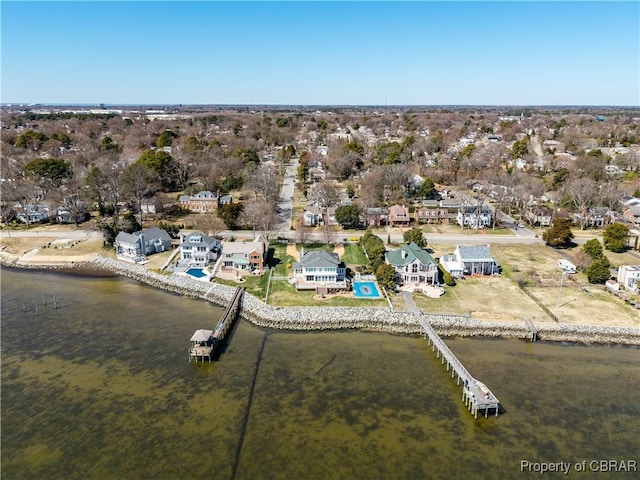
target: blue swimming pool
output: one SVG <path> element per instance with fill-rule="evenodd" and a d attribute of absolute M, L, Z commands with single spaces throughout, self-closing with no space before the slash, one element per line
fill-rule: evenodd
<path fill-rule="evenodd" d="M 190 268 L 192 269 L 187 270 L 186 273 L 196 278 L 202 278 L 207 276 L 206 273 L 204 273 L 202 269 Z"/>
<path fill-rule="evenodd" d="M 382 297 L 382 296 L 375 281 L 358 281 L 352 283 L 354 293 L 354 297 L 361 298 L 378 298 Z"/>

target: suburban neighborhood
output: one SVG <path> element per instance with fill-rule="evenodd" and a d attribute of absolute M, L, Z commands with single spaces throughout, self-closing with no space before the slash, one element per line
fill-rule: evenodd
<path fill-rule="evenodd" d="M 485 292 L 515 289 L 523 295 L 523 306 L 533 298 L 545 307 L 533 310 L 540 321 L 580 317 L 579 306 L 598 311 L 594 294 L 563 307 L 548 296 L 549 289 L 563 285 L 566 292 L 599 291 L 607 302 L 614 301 L 629 319 L 637 316 L 640 222 L 640 112 L 622 109 L 603 113 L 586 109 L 437 109 L 430 111 L 404 109 L 244 110 L 167 109 L 163 112 L 121 108 L 73 109 L 3 107 L 2 126 L 3 166 L 1 214 L 4 256 L 20 257 L 27 253 L 36 261 L 62 248 L 63 240 L 42 242 L 38 251 L 19 252 L 15 238 L 28 231 L 66 228 L 102 238 L 95 251 L 125 261 L 210 282 L 244 285 L 254 294 L 276 304 L 388 305 L 395 309 L 416 308 L 432 311 L 479 311 L 482 304 L 467 306 L 469 286 L 479 281 Z M 520 319 L 531 312 L 530 307 L 511 314 L 497 305 L 482 315 Z M 373 281 L 379 296 L 359 297 L 361 281 Z M 567 277 L 554 265 L 561 258 L 577 267 Z M 90 140 L 85 133 L 92 129 L 102 132 Z M 87 149 L 96 153 L 85 162 Z"/>

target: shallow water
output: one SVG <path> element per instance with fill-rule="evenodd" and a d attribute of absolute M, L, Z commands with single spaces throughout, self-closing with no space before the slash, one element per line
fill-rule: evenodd
<path fill-rule="evenodd" d="M 223 310 L 208 303 L 159 291 L 123 278 L 91 277 L 2 269 L 2 479 L 205 479 L 394 479 L 539 477 L 540 473 L 521 473 L 521 462 L 587 462 L 587 473 L 570 472 L 569 477 L 593 478 L 588 462 L 603 459 L 640 459 L 640 350 L 636 348 L 566 345 L 483 339 L 446 339 L 450 347 L 473 375 L 486 383 L 499 398 L 506 412 L 501 417 L 474 420 L 461 401 L 461 391 L 422 338 L 359 332 L 290 333 L 263 330 L 240 321 L 221 360 L 208 364 L 188 363 L 187 342 L 195 329 L 213 327 Z M 617 473 L 614 478 L 637 478 L 638 473 Z M 559 473 L 546 473 L 545 478 L 566 477 Z"/>

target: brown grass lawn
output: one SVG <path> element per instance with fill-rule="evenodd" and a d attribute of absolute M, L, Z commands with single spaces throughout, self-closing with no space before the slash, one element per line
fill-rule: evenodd
<path fill-rule="evenodd" d="M 43 247 L 43 245 L 49 242 L 52 242 L 57 238 L 53 237 L 39 236 L 37 237 L 2 238 L 0 244 L 5 247 L 3 251 L 12 255 L 22 256 L 34 249 L 38 249 Z"/>
<path fill-rule="evenodd" d="M 505 277 L 470 277 L 459 281 L 455 287 L 445 287 L 445 293 L 442 297 L 435 299 L 429 298 L 422 294 L 414 294 L 413 298 L 419 308 L 426 312 L 439 313 L 450 313 L 465 314 L 471 312 L 472 316 L 476 318 L 497 321 L 522 321 L 526 318 L 534 319 L 543 321 L 548 319 L 544 312 L 510 280 Z"/>
<path fill-rule="evenodd" d="M 561 292 L 558 288 L 542 288 L 532 287 L 528 289 L 539 299 L 559 318 L 561 323 L 621 326 L 640 326 L 640 312 L 625 303 L 618 298 L 601 289 L 593 287 L 587 287 L 588 293 L 575 287 L 563 288 Z M 559 308 L 558 301 L 560 297 Z"/>
<path fill-rule="evenodd" d="M 528 297 L 517 287 L 517 282 L 522 281 L 528 285 L 529 291 L 557 316 L 561 322 L 580 324 L 640 326 L 640 314 L 621 300 L 603 291 L 601 287 L 587 286 L 590 294 L 580 290 L 579 285 L 588 285 L 586 275 L 579 273 L 568 277 L 564 284 L 559 309 L 557 303 L 561 275 L 555 261 L 562 257 L 559 252 L 543 245 L 494 245 L 490 248 L 504 271 L 500 277 L 475 277 L 459 281 L 455 287 L 445 287 L 446 293 L 439 299 L 431 299 L 419 294 L 414 295 L 417 305 L 425 311 L 459 313 L 471 312 L 474 317 L 502 321 L 520 321 L 527 318 L 537 321 L 552 322 L 550 318 Z M 633 253 L 613 254 L 606 252 L 612 263 L 638 263 Z M 455 247 L 450 245 L 429 245 L 434 251 L 434 258 L 454 251 Z M 564 251 L 571 257 L 580 247 Z"/>

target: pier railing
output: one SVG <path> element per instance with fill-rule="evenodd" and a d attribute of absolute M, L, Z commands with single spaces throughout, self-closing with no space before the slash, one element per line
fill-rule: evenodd
<path fill-rule="evenodd" d="M 432 346 L 432 350 L 437 352 L 437 356 L 442 358 L 442 363 L 446 363 L 447 371 L 451 368 L 453 378 L 457 373 L 457 383 L 459 386 L 461 379 L 463 382 L 463 389 L 462 400 L 473 415 L 477 418 L 479 410 L 484 410 L 485 418 L 488 414 L 489 410 L 493 409 L 497 417 L 499 409 L 499 402 L 493 393 L 481 382 L 475 379 L 467 370 L 462 363 L 449 348 L 421 313 L 417 313 L 417 318 Z"/>

